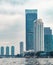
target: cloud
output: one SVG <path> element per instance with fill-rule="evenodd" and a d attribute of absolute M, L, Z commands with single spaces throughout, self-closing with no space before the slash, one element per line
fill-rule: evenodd
<path fill-rule="evenodd" d="M 17 14 L 22 14 L 23 12 L 23 5 L 14 5 L 4 2 L 6 3 L 0 4 L 0 14 L 6 14 L 4 15 L 8 14 L 12 15 Z"/>
<path fill-rule="evenodd" d="M 21 5 L 25 4 L 28 0 L 20 0 L 22 1 L 18 0 L 0 0 L 1 3 L 6 3 L 4 2 L 14 5 Z"/>
<path fill-rule="evenodd" d="M 53 9 L 52 8 L 48 8 L 50 9 L 46 10 L 45 14 L 51 17 L 52 19 L 53 15 Z"/>

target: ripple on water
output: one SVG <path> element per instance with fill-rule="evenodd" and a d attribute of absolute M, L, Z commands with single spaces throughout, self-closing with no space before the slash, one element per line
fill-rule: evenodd
<path fill-rule="evenodd" d="M 52 60 L 53 62 L 53 58 L 51 61 L 46 59 L 40 59 L 28 58 L 4 58 L 0 59 L 0 65 L 53 65 L 51 62 Z"/>

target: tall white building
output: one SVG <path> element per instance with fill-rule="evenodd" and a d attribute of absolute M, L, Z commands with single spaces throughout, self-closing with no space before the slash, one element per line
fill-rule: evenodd
<path fill-rule="evenodd" d="M 34 48 L 35 52 L 42 51 L 44 51 L 44 32 L 43 23 L 41 19 L 37 19 L 39 20 L 35 20 L 34 23 Z"/>

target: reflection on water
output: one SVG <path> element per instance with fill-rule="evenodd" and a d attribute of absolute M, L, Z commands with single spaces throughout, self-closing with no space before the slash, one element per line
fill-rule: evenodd
<path fill-rule="evenodd" d="M 52 63 L 53 62 L 53 59 L 51 59 L 51 60 L 50 59 L 49 60 L 48 59 L 35 59 L 35 58 L 2 58 L 0 59 L 0 65 L 53 65 Z M 50 60 L 50 61 L 49 60 Z M 51 61 L 51 62 L 50 62 Z"/>
<path fill-rule="evenodd" d="M 39 61 L 35 60 L 37 59 L 32 58 L 28 58 L 26 59 L 25 60 L 26 64 L 24 65 L 40 65 Z"/>

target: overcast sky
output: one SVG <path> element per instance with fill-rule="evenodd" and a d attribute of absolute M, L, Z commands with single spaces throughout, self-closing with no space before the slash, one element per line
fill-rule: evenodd
<path fill-rule="evenodd" d="M 25 9 L 37 9 L 38 11 L 38 18 L 41 18 L 44 23 L 44 26 L 51 27 L 52 30 L 53 28 L 53 0 L 0 0 L 0 45 L 4 45 L 2 44 L 7 45 L 16 45 L 18 47 L 19 46 L 19 42 L 22 41 L 26 42 L 25 41 Z"/>

